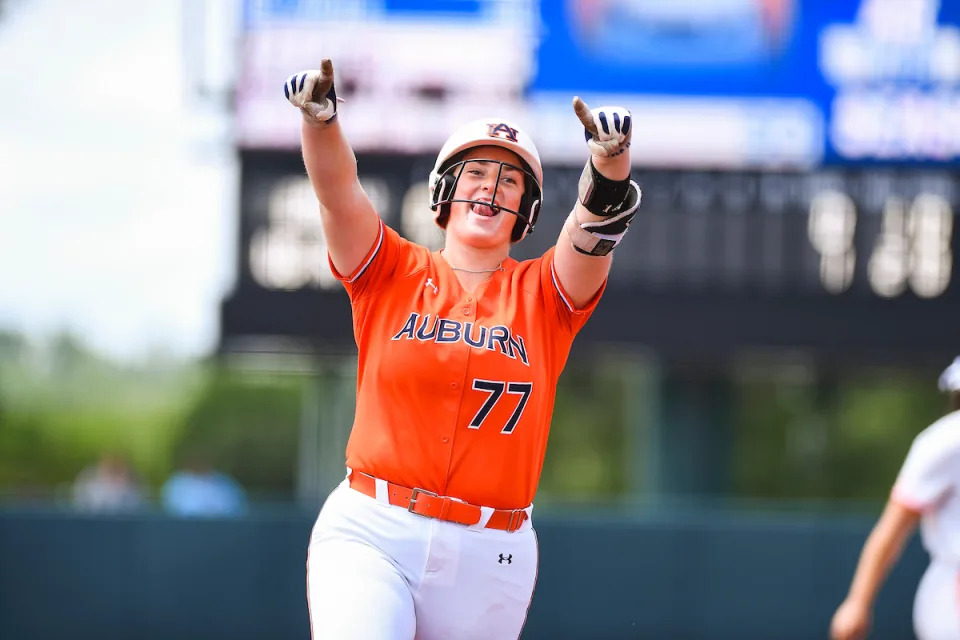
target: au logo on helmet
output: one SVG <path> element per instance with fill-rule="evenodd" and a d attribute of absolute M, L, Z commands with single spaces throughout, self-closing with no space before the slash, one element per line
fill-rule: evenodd
<path fill-rule="evenodd" d="M 506 209 L 518 217 L 511 236 L 512 241 L 517 242 L 533 230 L 537 220 L 542 199 L 542 164 L 534 143 L 524 131 L 506 119 L 495 114 L 463 124 L 452 133 L 441 148 L 428 180 L 430 199 L 430 208 L 434 211 L 436 223 L 444 229 L 449 211 L 449 204 L 456 201 L 475 202 L 471 200 L 453 198 L 459 172 L 464 165 L 462 158 L 463 154 L 474 147 L 497 146 L 507 149 L 519 157 L 519 164 L 501 163 L 520 168 L 525 174 L 523 195 L 517 211 Z"/>
<path fill-rule="evenodd" d="M 504 123 L 488 123 L 488 136 L 500 138 L 502 133 L 507 140 L 513 142 L 518 142 L 518 130 L 509 126 Z"/>

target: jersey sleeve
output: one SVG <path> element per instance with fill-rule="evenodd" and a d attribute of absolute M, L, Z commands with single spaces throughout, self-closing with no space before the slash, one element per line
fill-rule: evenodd
<path fill-rule="evenodd" d="M 943 499 L 952 488 L 953 478 L 953 471 L 960 462 L 960 446 L 955 438 L 948 442 L 940 437 L 942 430 L 932 431 L 927 430 L 918 435 L 913 442 L 892 490 L 891 499 L 915 512 L 923 512 L 934 506 Z"/>
<path fill-rule="evenodd" d="M 576 335 L 581 329 L 595 310 L 605 289 L 607 281 L 605 280 L 594 296 L 587 304 L 580 308 L 575 307 L 568 293 L 564 290 L 556 271 L 554 264 L 554 256 L 555 246 L 545 252 L 540 260 L 539 267 L 540 287 L 549 317 L 572 335 Z"/>
<path fill-rule="evenodd" d="M 415 245 L 404 239 L 394 230 L 381 220 L 377 239 L 359 266 L 351 274 L 342 274 L 336 269 L 328 254 L 328 263 L 333 274 L 343 285 L 353 303 L 383 288 L 397 272 L 403 272 L 408 263 L 413 259 L 412 250 Z"/>

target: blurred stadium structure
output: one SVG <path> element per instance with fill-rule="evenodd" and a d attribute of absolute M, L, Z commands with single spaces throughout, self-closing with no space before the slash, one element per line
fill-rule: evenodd
<path fill-rule="evenodd" d="M 598 335 L 661 349 L 701 335 L 707 344 L 690 345 L 693 353 L 754 346 L 803 347 L 937 359 L 959 346 L 950 324 L 956 289 L 953 226 L 958 195 L 955 165 L 960 152 L 960 51 L 959 8 L 929 0 L 910 1 L 911 20 L 900 20 L 904 3 L 875 0 L 842 3 L 744 0 L 694 4 L 647 1 L 555 2 L 490 0 L 443 2 L 247 2 L 236 108 L 236 138 L 243 169 L 237 293 L 224 305 L 223 344 L 243 335 L 309 335 L 339 343 L 347 320 L 311 330 L 315 319 L 308 313 L 254 313 L 266 301 L 308 310 L 310 302 L 340 289 L 324 267 L 325 250 L 310 188 L 297 163 L 298 132 L 273 94 L 283 70 L 310 67 L 324 54 L 336 60 L 341 93 L 347 101 L 343 126 L 359 155 L 361 178 L 387 221 L 418 242 L 435 245 L 440 237 L 423 214 L 426 173 L 447 130 L 465 118 L 502 111 L 528 126 L 547 164 L 545 210 L 561 210 L 572 196 L 582 151 L 576 122 L 569 121 L 569 97 L 578 92 L 592 103 L 629 103 L 636 117 L 637 174 L 645 190 L 645 212 L 633 251 L 617 257 L 618 278 L 640 309 L 656 303 L 658 323 L 684 335 L 623 323 L 612 333 L 602 320 L 590 324 Z M 520 251 L 536 255 L 553 241 L 562 216 L 554 215 Z M 692 333 L 682 317 L 714 318 Z M 604 305 L 606 317 L 623 316 L 620 300 Z M 618 40 L 624 24 L 647 36 Z M 463 51 L 459 56 L 436 55 L 447 50 Z"/>
<path fill-rule="evenodd" d="M 297 407 L 295 495 L 299 508 L 201 528 L 151 515 L 103 520 L 66 518 L 61 530 L 87 541 L 91 564 L 112 565 L 92 584 L 75 557 L 63 554 L 44 578 L 64 589 L 18 586 L 41 559 L 23 554 L 0 573 L 0 637 L 51 637 L 68 628 L 77 639 L 111 619 L 118 636 L 307 637 L 300 561 L 315 508 L 340 476 L 353 407 L 354 351 L 347 298 L 329 273 L 316 203 L 299 157 L 299 121 L 279 92 L 285 75 L 331 57 L 336 67 L 343 125 L 357 152 L 361 181 L 386 221 L 407 237 L 432 247 L 443 241 L 427 212 L 427 174 L 446 133 L 465 119 L 501 112 L 528 127 L 545 160 L 545 207 L 536 233 L 516 248 L 519 259 L 540 253 L 556 239 L 583 163 L 582 136 L 569 99 L 629 105 L 635 117 L 635 177 L 644 189 L 644 206 L 616 260 L 610 289 L 579 340 L 564 376 L 539 504 L 543 567 L 526 636 L 533 638 L 825 638 L 829 615 L 842 596 L 860 545 L 913 435 L 939 413 L 934 376 L 960 349 L 960 278 L 956 211 L 960 204 L 960 2 L 930 0 L 209 0 L 184 4 L 184 78 L 198 109 L 231 124 L 229 143 L 241 160 L 235 287 L 222 303 L 219 361 L 250 376 L 303 379 Z M 910 638 L 910 600 L 925 559 L 915 540 L 880 599 L 875 638 Z M 0 513 L 0 559 L 34 539 L 40 552 L 67 544 L 35 514 Z M 45 601 L 75 602 L 70 623 L 39 619 Z M 109 562 L 119 552 L 155 588 L 125 589 L 129 574 Z M 139 615 L 118 614 L 97 588 Z"/>

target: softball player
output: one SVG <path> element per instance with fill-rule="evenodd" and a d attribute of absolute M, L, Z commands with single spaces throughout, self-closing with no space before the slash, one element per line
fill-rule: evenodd
<path fill-rule="evenodd" d="M 960 640 L 960 356 L 941 375 L 938 388 L 949 394 L 951 413 L 929 426 L 916 437 L 893 487 L 887 506 L 864 545 L 848 596 L 835 613 L 830 627 L 833 640 L 852 640 L 866 637 L 871 623 L 873 602 L 888 571 L 899 557 L 904 544 L 921 522 L 922 541 L 932 560 L 922 579 L 915 597 L 913 616 L 914 628 L 919 640 Z"/>
<path fill-rule="evenodd" d="M 297 73 L 284 84 L 286 98 L 303 112 L 302 149 L 307 172 L 318 197 L 331 268 L 350 296 L 359 361 L 356 415 L 346 453 L 347 478 L 327 499 L 313 529 L 307 559 L 307 595 L 313 637 L 342 640 L 518 638 L 525 620 L 537 576 L 538 548 L 531 522 L 532 502 L 541 472 L 558 379 L 575 336 L 596 307 L 610 269 L 612 249 L 620 242 L 640 204 L 640 190 L 630 179 L 630 113 L 620 106 L 591 109 L 574 97 L 574 109 L 585 128 L 589 157 L 580 181 L 579 194 L 556 245 L 536 259 L 520 262 L 509 258 L 509 248 L 534 230 L 542 201 L 542 166 L 536 147 L 520 126 L 498 117 L 471 122 L 456 130 L 442 147 L 429 178 L 431 210 L 445 233 L 444 249 L 434 252 L 405 240 L 383 223 L 358 182 L 356 160 L 339 126 L 332 62 L 324 59 L 320 69 Z"/>

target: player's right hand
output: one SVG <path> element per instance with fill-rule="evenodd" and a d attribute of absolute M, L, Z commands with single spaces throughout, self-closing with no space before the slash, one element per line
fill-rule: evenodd
<path fill-rule="evenodd" d="M 869 608 L 856 601 L 845 600 L 836 611 L 831 622 L 830 635 L 831 640 L 862 640 L 866 638 L 871 626 L 871 612 Z"/>
<path fill-rule="evenodd" d="M 300 109 L 306 118 L 319 122 L 326 123 L 332 122 L 336 118 L 338 101 L 335 90 L 333 65 L 330 59 L 324 58 L 321 62 L 321 68 L 317 70 L 307 70 L 296 73 L 285 82 L 284 87 L 285 96 L 292 104 Z"/>

